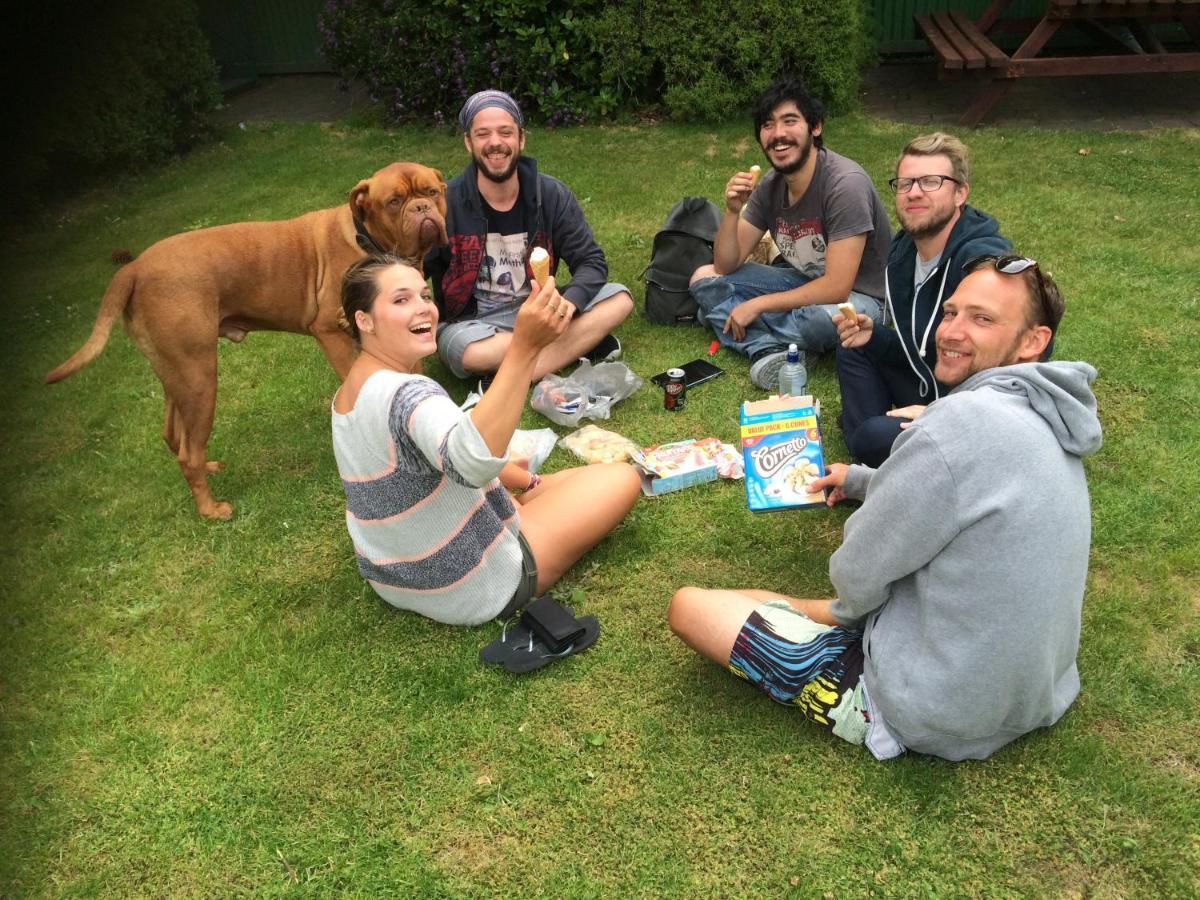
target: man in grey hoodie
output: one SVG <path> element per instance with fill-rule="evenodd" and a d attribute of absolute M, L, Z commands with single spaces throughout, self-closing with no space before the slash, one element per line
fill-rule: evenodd
<path fill-rule="evenodd" d="M 1062 315 L 1063 303 L 1053 281 L 1026 257 L 990 257 L 976 262 L 946 305 L 936 338 L 936 378 L 954 391 L 932 404 L 901 433 L 889 458 L 878 468 L 834 464 L 815 487 L 828 489 L 830 504 L 849 497 L 864 501 L 845 525 L 843 544 L 830 559 L 830 577 L 838 595 L 832 600 L 797 599 L 767 591 L 682 588 L 671 598 L 670 626 L 688 645 L 734 671 L 777 701 L 798 706 L 807 718 L 884 759 L 909 749 L 950 759 L 983 758 L 1030 730 L 1054 724 L 1080 690 L 1076 661 L 1090 541 L 1090 509 L 1082 458 L 1100 448 L 1101 430 L 1090 385 L 1097 372 L 1086 363 L 1042 361 Z M 932 498 L 939 514 L 928 515 Z"/>

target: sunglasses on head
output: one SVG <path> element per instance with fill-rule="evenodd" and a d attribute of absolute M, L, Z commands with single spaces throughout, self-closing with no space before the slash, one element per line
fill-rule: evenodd
<path fill-rule="evenodd" d="M 986 254 L 968 260 L 961 266 L 964 273 L 969 274 L 981 268 L 988 266 L 1005 275 L 1019 275 L 1033 268 L 1037 281 L 1039 302 L 1041 306 L 1043 319 L 1041 324 L 1050 325 L 1055 319 L 1049 300 L 1048 291 L 1042 272 L 1037 261 L 1033 258 L 1016 255 L 1005 255 L 1001 256 Z"/>

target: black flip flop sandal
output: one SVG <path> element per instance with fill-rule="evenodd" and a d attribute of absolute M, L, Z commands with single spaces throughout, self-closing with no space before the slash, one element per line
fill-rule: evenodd
<path fill-rule="evenodd" d="M 599 637 L 600 623 L 592 616 L 575 617 L 571 609 L 545 596 L 532 602 L 522 613 L 518 620 L 505 623 L 501 636 L 481 649 L 479 657 L 483 663 L 503 666 L 507 671 L 520 674 L 541 668 L 556 660 L 581 652 L 591 647 Z"/>

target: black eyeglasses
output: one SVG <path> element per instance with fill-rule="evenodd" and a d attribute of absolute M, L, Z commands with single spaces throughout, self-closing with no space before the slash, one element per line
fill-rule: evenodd
<path fill-rule="evenodd" d="M 961 181 L 950 176 L 940 175 L 924 175 L 916 178 L 904 177 L 897 177 L 889 180 L 888 184 L 893 193 L 906 193 L 910 190 L 914 183 L 918 185 L 923 193 L 930 193 L 939 190 L 946 180 L 961 185 Z"/>
<path fill-rule="evenodd" d="M 962 264 L 963 272 L 969 274 L 985 266 L 990 266 L 1000 273 L 1008 275 L 1019 275 L 1033 268 L 1037 281 L 1039 302 L 1041 306 L 1043 321 L 1039 323 L 1055 328 L 1058 320 L 1050 301 L 1049 290 L 1038 262 L 1032 258 L 1015 255 L 998 256 L 985 254 L 971 258 Z"/>

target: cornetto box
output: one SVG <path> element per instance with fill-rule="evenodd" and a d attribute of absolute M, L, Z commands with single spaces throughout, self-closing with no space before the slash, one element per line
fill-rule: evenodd
<path fill-rule="evenodd" d="M 818 420 L 819 408 L 811 396 L 792 397 L 776 396 L 760 401 L 746 401 L 741 405 L 740 432 L 745 468 L 745 480 L 748 508 L 756 512 L 780 509 L 824 506 L 825 491 L 811 492 L 809 485 L 824 474 L 823 452 Z"/>

